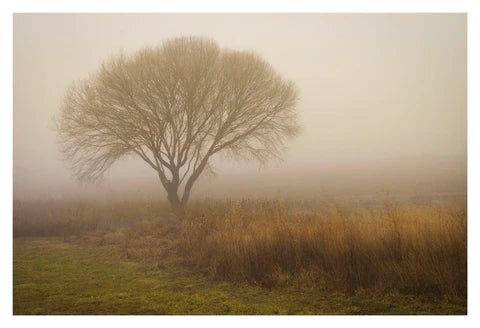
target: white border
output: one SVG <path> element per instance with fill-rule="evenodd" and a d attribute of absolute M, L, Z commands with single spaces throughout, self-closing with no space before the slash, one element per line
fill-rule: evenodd
<path fill-rule="evenodd" d="M 67 2 L 58 0 L 46 0 L 42 1 L 3 1 L 0 19 L 3 50 L 1 54 L 2 73 L 1 77 L 2 103 L 2 148 L 5 155 L 2 161 L 2 186 L 1 191 L 2 225 L 2 253 L 1 302 L 2 326 L 7 327 L 21 325 L 35 326 L 39 324 L 47 324 L 52 327 L 85 327 L 85 325 L 106 326 L 134 326 L 139 324 L 187 326 L 218 326 L 245 327 L 245 325 L 269 325 L 282 326 L 320 324 L 327 326 L 340 325 L 395 327 L 435 325 L 437 327 L 457 325 L 466 326 L 478 326 L 479 292 L 478 280 L 480 276 L 478 261 L 479 239 L 474 237 L 479 233 L 479 211 L 475 201 L 478 191 L 479 174 L 475 170 L 480 167 L 477 142 L 480 133 L 477 129 L 479 103 L 478 98 L 479 82 L 478 77 L 479 69 L 478 60 L 480 56 L 478 43 L 479 13 L 475 0 L 437 1 L 406 0 L 400 1 L 362 0 L 319 2 L 314 4 L 309 1 L 274 0 L 270 1 L 248 0 L 230 2 L 218 0 L 202 1 L 158 1 L 154 2 L 139 0 L 125 2 L 89 0 Z M 469 219 L 469 281 L 468 317 L 424 316 L 420 317 L 404 316 L 358 317 L 346 316 L 258 317 L 251 316 L 233 317 L 218 316 L 212 317 L 196 316 L 164 317 L 136 316 L 108 317 L 98 316 L 64 317 L 35 316 L 31 317 L 12 316 L 12 137 L 12 75 L 5 72 L 12 72 L 12 16 L 13 12 L 115 12 L 119 13 L 140 12 L 312 12 L 348 12 L 352 13 L 369 12 L 468 12 L 468 115 Z"/>

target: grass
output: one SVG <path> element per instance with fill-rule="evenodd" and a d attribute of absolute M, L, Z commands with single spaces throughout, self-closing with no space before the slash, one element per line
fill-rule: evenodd
<path fill-rule="evenodd" d="M 207 201 L 190 205 L 187 219 L 180 221 L 175 218 L 166 203 L 130 202 L 113 203 L 56 201 L 38 202 L 14 202 L 14 313 L 125 313 L 201 313 L 205 314 L 238 313 L 383 313 L 466 313 L 467 279 L 467 220 L 466 203 L 399 204 L 387 197 L 381 206 L 364 206 L 352 203 L 336 204 L 313 201 L 303 202 L 248 200 L 239 202 Z"/>
<path fill-rule="evenodd" d="M 32 238 L 14 238 L 14 285 L 13 289 L 14 303 L 13 314 L 20 314 L 466 314 L 466 301 L 460 298 L 413 296 L 394 293 L 378 294 L 363 290 L 357 290 L 354 295 L 320 292 L 316 289 L 285 287 L 268 289 L 243 283 L 218 282 L 193 272 L 191 269 L 168 261 L 161 267 L 122 258 L 113 245 L 98 245 L 73 242 L 65 242 L 63 238 L 54 237 Z"/>
<path fill-rule="evenodd" d="M 228 206 L 221 205 L 202 206 L 192 219 L 184 222 L 179 247 L 180 254 L 197 268 L 220 280 L 246 282 L 266 287 L 281 286 L 310 286 L 325 290 L 353 294 L 358 290 L 365 289 L 387 293 L 396 292 L 419 295 L 446 295 L 466 298 L 467 286 L 467 220 L 465 204 L 442 204 L 426 206 L 407 204 L 400 205 L 387 197 L 382 208 L 349 207 L 332 204 L 317 204 L 313 208 L 299 207 L 283 202 L 246 201 Z"/>

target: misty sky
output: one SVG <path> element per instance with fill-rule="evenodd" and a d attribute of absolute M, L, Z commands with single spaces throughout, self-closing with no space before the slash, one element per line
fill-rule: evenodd
<path fill-rule="evenodd" d="M 44 190 L 56 194 L 68 186 L 72 190 L 80 190 L 58 150 L 52 119 L 58 112 L 64 94 L 71 81 L 85 78 L 95 71 L 103 59 L 122 50 L 131 53 L 147 45 L 156 45 L 171 37 L 195 35 L 213 38 L 223 47 L 257 51 L 286 78 L 295 81 L 300 92 L 299 110 L 304 132 L 290 144 L 282 162 L 271 164 L 262 171 L 268 175 L 269 170 L 317 169 L 352 166 L 362 167 L 388 160 L 408 162 L 411 167 L 420 160 L 448 158 L 463 164 L 466 158 L 467 82 L 467 35 L 466 14 L 195 14 L 15 14 L 14 19 L 14 106 L 13 110 L 14 124 L 14 196 L 32 197 Z M 132 158 L 115 164 L 106 178 L 106 182 L 128 178 L 151 179 L 161 187 L 154 172 L 145 164 Z M 235 172 L 258 172 L 257 164 L 216 160 L 220 180 L 224 174 Z"/>

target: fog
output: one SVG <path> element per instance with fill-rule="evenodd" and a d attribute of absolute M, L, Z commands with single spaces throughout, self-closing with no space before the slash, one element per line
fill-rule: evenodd
<path fill-rule="evenodd" d="M 467 121 L 467 18 L 465 14 L 15 14 L 14 19 L 13 53 L 14 61 L 13 156 L 14 198 L 37 199 L 84 197 L 129 199 L 134 198 L 163 198 L 165 194 L 155 172 L 140 159 L 130 157 L 115 164 L 99 184 L 81 184 L 74 179 L 68 163 L 62 160 L 51 118 L 57 115 L 66 90 L 72 81 L 86 78 L 97 69 L 102 61 L 121 50 L 131 54 L 145 46 L 154 46 L 170 38 L 194 35 L 212 38 L 222 47 L 243 50 L 252 50 L 260 54 L 287 79 L 294 81 L 300 92 L 299 110 L 302 132 L 287 148 L 281 161 L 268 162 L 266 166 L 250 161 L 234 161 L 218 156 L 214 160 L 216 176 L 203 176 L 193 190 L 194 197 L 299 197 L 372 197 L 384 190 L 411 195 L 446 194 L 461 195 L 466 193 Z"/>

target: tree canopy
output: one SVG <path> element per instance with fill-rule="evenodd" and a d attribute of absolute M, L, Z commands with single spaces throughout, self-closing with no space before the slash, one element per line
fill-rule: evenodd
<path fill-rule="evenodd" d="M 122 54 L 114 56 L 103 62 L 97 72 L 86 79 L 72 84 L 68 90 L 56 122 L 62 152 L 70 162 L 75 176 L 81 180 L 97 180 L 116 161 L 129 154 L 137 155 L 156 171 L 172 205 L 182 206 L 188 201 L 193 184 L 204 171 L 209 168 L 209 161 L 213 155 L 222 152 L 228 156 L 253 158 L 263 161 L 280 156 L 286 141 L 296 135 L 299 130 L 296 107 L 298 97 L 294 82 L 284 80 L 261 56 L 252 52 L 223 49 L 210 39 L 194 37 L 183 37 L 169 40 L 157 47 L 147 47 L 130 56 Z M 180 198 L 179 193 L 183 188 L 183 193 Z"/>

